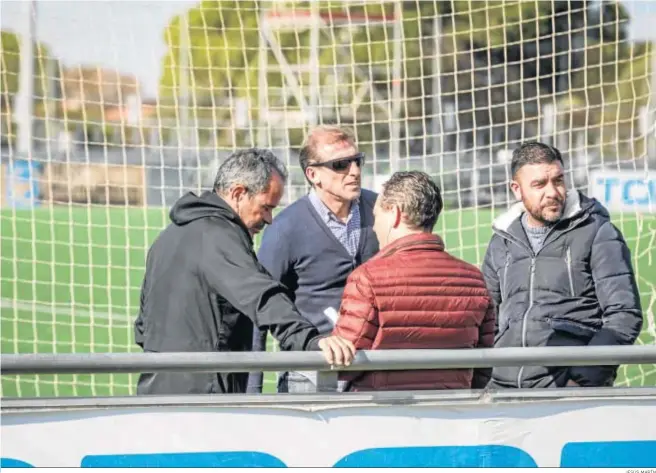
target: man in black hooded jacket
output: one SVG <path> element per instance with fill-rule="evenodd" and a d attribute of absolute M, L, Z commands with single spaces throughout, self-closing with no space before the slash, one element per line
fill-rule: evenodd
<path fill-rule="evenodd" d="M 251 350 L 254 326 L 269 330 L 284 350 L 322 350 L 328 363 L 337 365 L 350 364 L 355 350 L 351 343 L 339 337 L 320 337 L 316 327 L 298 313 L 285 286 L 273 279 L 258 261 L 253 249 L 253 236 L 272 221 L 272 212 L 283 195 L 287 172 L 283 164 L 268 150 L 249 149 L 233 153 L 220 167 L 212 190 L 198 196 L 190 192 L 176 202 L 170 212 L 171 224 L 162 231 L 149 250 L 141 293 L 140 310 L 135 325 L 135 342 L 146 352 L 230 352 Z M 248 373 L 161 373 L 141 373 L 137 388 L 137 394 L 241 393 L 246 391 Z"/>

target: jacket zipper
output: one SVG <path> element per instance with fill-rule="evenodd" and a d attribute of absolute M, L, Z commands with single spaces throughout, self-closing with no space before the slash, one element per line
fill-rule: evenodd
<path fill-rule="evenodd" d="M 506 256 L 506 259 L 504 267 L 503 278 L 502 294 L 501 295 L 503 299 L 506 295 L 507 283 L 507 274 L 510 262 L 510 253 L 508 252 Z"/>
<path fill-rule="evenodd" d="M 526 347 L 527 327 L 527 316 L 533 305 L 533 290 L 535 270 L 535 264 L 536 256 L 532 256 L 530 265 L 529 286 L 529 305 L 523 316 L 522 321 L 522 347 Z M 518 372 L 517 381 L 517 387 L 521 389 L 521 380 L 523 372 L 524 367 L 522 366 Z"/>
<path fill-rule="evenodd" d="M 509 233 L 493 229 L 494 232 L 502 237 L 511 241 L 523 248 L 531 255 L 531 259 L 529 275 L 529 305 L 524 314 L 522 320 L 522 347 L 526 347 L 527 316 L 533 304 L 533 282 L 535 270 L 535 261 L 537 256 L 529 246 Z M 521 389 L 521 380 L 523 373 L 524 367 L 521 366 L 517 376 L 517 387 Z"/>
<path fill-rule="evenodd" d="M 522 323 L 522 347 L 526 347 L 527 316 L 533 304 L 533 289 L 535 269 L 535 262 L 537 257 L 537 253 L 534 253 L 528 246 L 508 232 L 501 230 L 499 230 L 493 227 L 493 232 L 497 234 L 501 237 L 509 240 L 524 248 L 532 255 L 531 260 L 529 282 L 529 305 L 523 316 Z M 580 218 L 572 223 L 567 229 L 562 232 L 559 236 L 560 237 L 578 227 L 579 224 L 588 219 L 587 214 L 584 218 Z M 521 380 L 524 367 L 521 366 L 517 378 L 517 387 L 521 389 Z M 543 250 L 546 245 L 548 238 L 555 228 L 555 225 L 549 232 L 546 237 L 543 245 L 538 253 Z"/>
<path fill-rule="evenodd" d="M 572 271 L 572 270 L 571 247 L 568 246 L 566 253 L 566 261 L 568 276 L 570 291 L 571 296 L 574 297 L 575 295 L 573 282 Z"/>

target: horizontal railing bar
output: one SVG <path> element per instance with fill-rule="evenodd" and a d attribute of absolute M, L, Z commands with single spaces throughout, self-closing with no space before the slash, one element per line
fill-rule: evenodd
<path fill-rule="evenodd" d="M 494 403 L 573 400 L 598 402 L 600 398 L 610 401 L 621 399 L 625 401 L 629 398 L 643 402 L 656 402 L 656 387 L 623 387 L 583 388 L 570 387 L 564 388 L 535 389 L 535 388 L 488 390 L 393 391 L 348 392 L 340 393 L 254 394 L 197 394 L 137 396 L 20 398 L 3 397 L 0 407 L 3 414 L 26 410 L 135 408 L 144 407 L 273 407 L 292 407 L 316 411 L 319 408 L 383 405 L 438 405 Z"/>
<path fill-rule="evenodd" d="M 240 372 L 265 371 L 329 371 L 330 367 L 319 352 L 212 352 L 148 353 L 27 354 L 0 354 L 0 370 L 3 375 L 36 374 L 138 373 L 149 372 Z M 359 351 L 350 367 L 339 367 L 340 371 L 403 370 L 500 367 L 507 366 L 567 366 L 608 365 L 656 363 L 656 345 L 624 346 L 552 347 L 473 349 Z"/>

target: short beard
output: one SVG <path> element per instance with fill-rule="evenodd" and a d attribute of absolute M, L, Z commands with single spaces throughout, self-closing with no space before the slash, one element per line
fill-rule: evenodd
<path fill-rule="evenodd" d="M 535 209 L 527 207 L 525 206 L 527 211 L 535 221 L 539 222 L 545 226 L 551 226 L 557 223 L 562 217 L 564 209 L 561 204 L 561 210 L 558 215 L 554 215 L 553 217 L 547 217 L 543 214 L 543 210 L 544 209 L 540 208 L 536 211 Z"/>

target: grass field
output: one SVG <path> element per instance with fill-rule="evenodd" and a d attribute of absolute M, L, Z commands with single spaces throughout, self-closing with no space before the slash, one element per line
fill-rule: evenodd
<path fill-rule="evenodd" d="M 0 333 L 2 353 L 26 353 L 117 352 L 140 351 L 133 343 L 132 322 L 138 310 L 139 292 L 146 252 L 150 243 L 168 221 L 168 209 L 80 208 L 21 210 L 3 209 L 0 213 Z M 64 396 L 119 395 L 132 393 L 136 375 L 43 375 L 14 377 L 2 376 L 1 396 Z M 639 343 L 654 343 L 654 304 L 656 300 L 656 218 L 652 216 L 638 217 L 626 214 L 614 216 L 614 222 L 623 232 L 631 247 L 647 321 Z M 448 250 L 457 256 L 480 265 L 490 236 L 493 212 L 489 210 L 446 211 L 435 229 L 444 239 Z M 622 367 L 618 385 L 656 385 L 656 365 Z M 265 381 L 267 392 L 274 389 L 273 378 L 270 374 Z"/>

